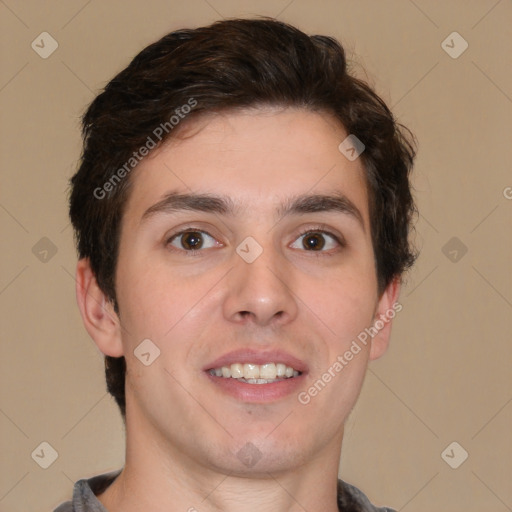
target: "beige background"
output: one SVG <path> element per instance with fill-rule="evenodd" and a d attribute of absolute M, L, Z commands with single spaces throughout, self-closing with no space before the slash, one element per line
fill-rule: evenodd
<path fill-rule="evenodd" d="M 368 79 L 421 142 L 414 181 L 421 216 L 417 225 L 417 242 L 423 252 L 400 298 L 404 308 L 395 321 L 392 345 L 387 356 L 371 365 L 360 400 L 347 424 L 340 477 L 362 488 L 376 504 L 386 504 L 402 511 L 512 511 L 512 440 L 511 312 L 512 304 L 512 188 L 510 125 L 512 106 L 510 51 L 512 44 L 512 4 L 509 0 L 411 1 L 211 0 L 169 1 L 68 1 L 0 0 L 1 64 L 0 68 L 1 158 L 0 220 L 2 232 L 0 288 L 1 330 L 1 368 L 0 425 L 1 436 L 0 511 L 47 511 L 71 496 L 73 481 L 123 466 L 124 436 L 118 409 L 105 390 L 102 358 L 82 326 L 74 295 L 75 255 L 66 204 L 67 181 L 75 168 L 80 149 L 79 117 L 96 92 L 142 48 L 173 29 L 208 24 L 222 17 L 270 15 L 294 24 L 309 33 L 329 34 L 339 38 L 367 71 Z M 48 31 L 60 46 L 48 59 L 42 59 L 30 46 L 42 31 Z M 454 470 L 440 457 L 444 449 L 455 440 L 470 454 L 461 466 Z M 58 452 L 58 459 L 47 469 L 42 469 L 30 455 L 45 440 Z M 440 45 L 455 30 L 469 43 L 468 49 L 455 60 Z M 445 244 L 455 236 L 468 252 Z M 53 256 L 48 241 L 38 242 L 46 236 L 58 251 Z M 455 449 L 450 460 L 459 461 L 460 448 Z"/>

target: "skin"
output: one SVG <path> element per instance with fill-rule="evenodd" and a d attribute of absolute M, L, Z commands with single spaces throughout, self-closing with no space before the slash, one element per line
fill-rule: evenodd
<path fill-rule="evenodd" d="M 308 389 L 350 346 L 351 342 L 397 301 L 400 284 L 396 278 L 379 297 L 369 221 L 368 200 L 361 158 L 350 162 L 337 148 L 348 134 L 332 116 L 304 110 L 268 108 L 207 117 L 191 122 L 187 138 L 174 138 L 144 159 L 132 173 L 133 186 L 123 218 L 116 281 L 119 316 L 98 286 L 86 258 L 77 265 L 77 298 L 86 329 L 104 354 L 127 359 L 126 464 L 119 478 L 98 498 L 110 512 L 144 510 L 261 511 L 337 510 L 336 487 L 344 424 L 360 392 L 368 362 L 381 356 L 388 347 L 391 321 L 306 405 L 299 403 L 296 393 L 268 403 L 248 403 L 223 393 L 205 375 L 203 367 L 221 355 L 239 348 L 281 349 L 306 362 L 309 370 L 299 391 Z M 235 216 L 189 211 L 153 215 L 141 223 L 142 214 L 170 191 L 227 194 L 245 207 Z M 342 191 L 360 211 L 364 227 L 352 216 L 338 212 L 318 212 L 278 218 L 275 208 L 288 196 L 305 193 L 330 193 Z M 180 238 L 167 242 L 172 234 L 188 226 L 211 233 L 197 257 L 188 256 Z M 326 234 L 321 251 L 306 250 L 300 230 L 317 228 L 320 222 L 327 231 L 344 236 L 345 248 Z M 135 348 L 147 337 L 161 350 L 160 356 L 147 367 L 134 356 Z M 263 248 L 263 253 L 250 265 L 237 254 L 236 247 L 249 235 Z M 250 468 L 235 455 L 249 442 L 257 448 L 262 458 Z"/>

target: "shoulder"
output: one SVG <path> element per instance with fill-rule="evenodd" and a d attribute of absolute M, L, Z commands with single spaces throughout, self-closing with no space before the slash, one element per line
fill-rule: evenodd
<path fill-rule="evenodd" d="M 114 480 L 120 474 L 121 470 L 98 475 L 91 478 L 78 480 L 74 485 L 72 501 L 67 501 L 58 506 L 53 512 L 107 512 L 95 496 L 102 493 Z"/>
<path fill-rule="evenodd" d="M 341 480 L 338 480 L 338 507 L 341 512 L 396 512 L 395 510 L 387 507 L 377 507 L 372 504 L 364 493 L 356 487 Z"/>

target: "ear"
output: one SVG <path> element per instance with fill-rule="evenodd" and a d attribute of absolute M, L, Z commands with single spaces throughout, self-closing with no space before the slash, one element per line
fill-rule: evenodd
<path fill-rule="evenodd" d="M 400 289 L 400 277 L 395 277 L 390 283 L 384 291 L 379 299 L 376 310 L 372 329 L 377 332 L 372 338 L 370 354 L 369 356 L 370 360 L 374 360 L 382 356 L 388 348 L 391 331 L 392 320 L 403 307 L 398 301 Z"/>
<path fill-rule="evenodd" d="M 96 278 L 90 266 L 90 262 L 88 258 L 84 258 L 78 261 L 76 272 L 76 295 L 78 304 L 84 325 L 87 331 L 102 353 L 114 357 L 119 357 L 123 355 L 123 349 L 121 335 L 121 327 L 119 319 L 114 309 L 112 304 L 98 285 Z"/>

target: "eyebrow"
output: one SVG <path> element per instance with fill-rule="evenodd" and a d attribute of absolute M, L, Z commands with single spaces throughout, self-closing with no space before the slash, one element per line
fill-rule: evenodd
<path fill-rule="evenodd" d="M 235 216 L 248 207 L 240 202 L 235 202 L 230 196 L 222 196 L 206 193 L 202 194 L 194 193 L 180 193 L 172 191 L 164 195 L 162 199 L 147 209 L 141 217 L 141 223 L 157 214 L 169 214 L 182 211 L 194 211 L 212 213 L 227 216 Z M 276 208 L 276 216 L 280 218 L 287 216 L 321 212 L 336 212 L 348 215 L 356 220 L 365 233 L 365 225 L 361 212 L 350 199 L 340 192 L 332 194 L 304 194 L 288 198 Z"/>

